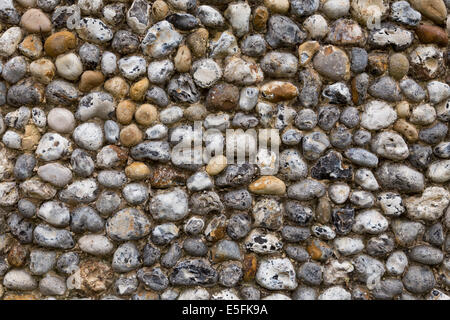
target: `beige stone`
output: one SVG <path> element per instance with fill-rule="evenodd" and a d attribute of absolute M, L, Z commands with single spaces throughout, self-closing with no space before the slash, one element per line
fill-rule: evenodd
<path fill-rule="evenodd" d="M 185 45 L 183 45 L 178 48 L 177 53 L 174 59 L 174 64 L 177 71 L 181 73 L 184 73 L 189 71 L 191 66 L 192 58 L 190 49 Z"/>
<path fill-rule="evenodd" d="M 125 172 L 126 176 L 132 180 L 141 180 L 145 179 L 149 177 L 151 172 L 149 168 L 145 163 L 141 162 L 133 162 L 125 168 Z"/>
<path fill-rule="evenodd" d="M 51 60 L 45 58 L 41 58 L 43 59 L 36 60 L 31 63 L 29 69 L 30 67 L 30 72 L 33 77 L 40 82 L 44 84 L 46 84 L 50 83 L 55 75 L 56 70 L 55 66 Z"/>
<path fill-rule="evenodd" d="M 116 99 L 122 99 L 127 95 L 129 90 L 129 86 L 127 82 L 122 78 L 117 76 L 107 80 L 104 84 L 104 86 L 105 90 L 112 94 Z"/>
<path fill-rule="evenodd" d="M 218 155 L 212 158 L 211 158 L 206 167 L 206 171 L 209 175 L 214 176 L 218 174 L 224 170 L 226 168 L 227 164 L 227 158 L 223 155 Z"/>
<path fill-rule="evenodd" d="M 124 100 L 126 101 L 121 101 L 118 105 L 116 109 L 116 117 L 118 122 L 122 124 L 130 124 L 133 118 L 134 114 L 136 110 L 136 105 L 130 100 Z"/>
<path fill-rule="evenodd" d="M 148 104 L 144 104 L 142 105 L 137 108 L 135 115 L 136 122 L 142 125 L 146 125 L 146 126 L 150 125 L 155 122 L 158 118 L 158 113 L 157 109 L 154 105 Z"/>
<path fill-rule="evenodd" d="M 286 186 L 284 182 L 278 178 L 274 176 L 263 176 L 255 181 L 249 185 L 249 191 L 256 194 L 267 195 L 281 195 L 285 194 L 286 190 Z"/>
<path fill-rule="evenodd" d="M 20 23 L 22 27 L 31 33 L 45 33 L 50 32 L 52 28 L 52 24 L 50 20 L 45 13 L 38 9 L 33 8 L 28 10 L 22 15 Z"/>
<path fill-rule="evenodd" d="M 130 147 L 135 145 L 142 141 L 143 137 L 142 133 L 138 127 L 134 124 L 130 124 L 122 129 L 120 133 L 120 141 L 123 146 Z"/>
<path fill-rule="evenodd" d="M 148 90 L 150 82 L 149 82 L 148 78 L 143 78 L 132 85 L 129 91 L 129 94 L 131 98 L 135 101 L 141 101 L 144 99 L 146 91 Z"/>
<path fill-rule="evenodd" d="M 25 150 L 34 150 L 37 146 L 40 140 L 41 136 L 39 131 L 36 126 L 32 125 L 26 125 L 25 128 L 25 132 L 22 138 L 22 149 Z"/>
<path fill-rule="evenodd" d="M 88 92 L 102 84 L 104 80 L 104 78 L 103 74 L 99 71 L 86 70 L 81 76 L 81 78 L 79 84 L 79 90 L 84 92 Z"/>

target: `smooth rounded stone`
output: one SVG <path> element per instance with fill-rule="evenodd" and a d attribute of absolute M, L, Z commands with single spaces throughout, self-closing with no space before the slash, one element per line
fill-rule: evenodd
<path fill-rule="evenodd" d="M 115 54 L 111 52 L 107 51 L 106 51 L 102 53 L 101 62 L 101 70 L 104 75 L 109 76 L 115 74 L 117 69 L 117 58 Z"/>
<path fill-rule="evenodd" d="M 8 219 L 7 223 L 10 229 L 12 235 L 13 235 L 22 243 L 31 243 L 32 241 L 34 224 L 24 219 L 24 218 L 17 214 L 11 214 Z"/>
<path fill-rule="evenodd" d="M 425 16 L 433 21 L 438 24 L 443 24 L 446 18 L 447 13 L 447 9 L 444 1 L 440 0 L 427 0 L 423 1 L 414 0 L 410 1 L 413 8 L 421 12 Z"/>
<path fill-rule="evenodd" d="M 410 220 L 394 220 L 391 224 L 392 231 L 394 232 L 396 238 L 396 242 L 400 245 L 405 247 L 413 244 L 416 239 L 424 233 L 425 229 L 424 225 L 422 223 L 409 221 Z"/>
<path fill-rule="evenodd" d="M 317 298 L 319 300 L 351 300 L 351 293 L 346 290 L 340 286 L 333 286 L 323 291 Z"/>
<path fill-rule="evenodd" d="M 420 197 L 410 197 L 405 200 L 405 205 L 407 209 L 408 216 L 415 219 L 422 219 L 428 221 L 433 221 L 439 219 L 444 213 L 445 208 L 447 207 L 450 202 L 449 195 L 448 191 L 441 187 L 433 186 L 425 189 Z"/>
<path fill-rule="evenodd" d="M 355 73 L 362 73 L 366 69 L 368 62 L 368 54 L 366 50 L 362 48 L 354 47 L 351 51 L 351 70 Z"/>
<path fill-rule="evenodd" d="M 3 79 L 12 84 L 16 83 L 24 77 L 27 71 L 27 63 L 24 57 L 22 56 L 17 56 L 13 58 L 12 58 L 5 63 L 1 72 Z"/>
<path fill-rule="evenodd" d="M 422 16 L 419 12 L 413 9 L 410 4 L 406 1 L 398 1 L 391 4 L 391 10 L 390 17 L 393 21 L 401 23 L 410 26 L 417 26 L 421 20 Z"/>
<path fill-rule="evenodd" d="M 331 19 L 337 19 L 339 18 L 347 15 L 350 9 L 350 1 L 348 0 L 327 0 L 323 5 L 321 10 Z"/>
<path fill-rule="evenodd" d="M 362 187 L 367 190 L 371 191 L 375 191 L 379 189 L 379 185 L 377 180 L 371 170 L 365 169 L 358 169 L 355 173 L 354 178 L 355 182 Z"/>
<path fill-rule="evenodd" d="M 39 167 L 37 171 L 39 177 L 43 180 L 52 184 L 57 187 L 63 187 L 67 185 L 72 179 L 72 173 L 70 169 L 58 163 L 50 163 Z"/>
<path fill-rule="evenodd" d="M 183 243 L 183 248 L 185 252 L 189 255 L 196 256 L 200 256 L 198 257 L 205 256 L 208 252 L 208 248 L 205 244 L 204 242 L 199 239 L 195 238 L 187 238 Z"/>
<path fill-rule="evenodd" d="M 100 57 L 101 53 L 99 47 L 93 44 L 88 43 L 84 43 L 79 49 L 79 55 L 82 63 L 85 68 L 91 69 L 95 69 L 99 63 L 100 61 Z"/>
<path fill-rule="evenodd" d="M 104 229 L 104 221 L 98 214 L 94 209 L 89 206 L 83 206 L 77 208 L 71 212 L 71 216 L 70 229 L 74 232 L 81 233 L 85 231 L 94 232 L 98 232 Z"/>
<path fill-rule="evenodd" d="M 182 119 L 183 117 L 183 109 L 177 106 L 173 106 L 165 109 L 160 112 L 159 116 L 160 120 L 162 123 L 167 125 L 172 124 Z"/>
<path fill-rule="evenodd" d="M 385 268 L 384 264 L 380 261 L 367 255 L 363 254 L 359 254 L 359 255 L 355 257 L 352 261 L 354 267 L 355 273 L 358 279 L 366 284 L 369 289 L 373 289 L 375 284 L 380 281 L 380 277 L 381 278 L 385 272 Z"/>
<path fill-rule="evenodd" d="M 396 53 L 389 57 L 389 72 L 392 77 L 397 80 L 401 79 L 408 73 L 410 66 L 408 59 L 406 56 L 400 53 Z M 408 91 L 408 95 L 413 96 L 416 92 L 421 96 L 420 87 L 415 90 L 406 90 L 408 89 L 406 85 L 409 82 L 407 78 L 406 82 L 403 81 L 399 84 L 403 91 Z"/>
<path fill-rule="evenodd" d="M 431 147 L 429 146 L 424 146 L 419 144 L 409 145 L 410 155 L 408 159 L 411 164 L 415 167 L 421 169 L 422 169 L 426 168 L 431 161 L 432 154 L 433 152 Z"/>
<path fill-rule="evenodd" d="M 356 254 L 361 252 L 364 248 L 365 247 L 363 242 L 361 239 L 357 238 L 343 237 L 339 237 L 341 238 L 336 238 L 333 243 L 337 251 L 343 255 L 348 256 Z"/>
<path fill-rule="evenodd" d="M 20 27 L 11 27 L 6 30 L 0 37 L 0 56 L 5 57 L 7 57 L 13 54 L 16 50 L 23 36 L 23 33 Z"/>
<path fill-rule="evenodd" d="M 95 165 L 94 162 L 90 156 L 87 152 L 81 149 L 75 149 L 72 154 L 70 164 L 71 162 L 72 169 L 74 173 L 81 177 L 88 177 L 93 173 Z"/>
<path fill-rule="evenodd" d="M 97 235 L 89 234 L 81 237 L 78 241 L 78 245 L 82 251 L 92 255 L 101 256 L 105 256 L 111 253 L 114 247 L 113 243 L 106 237 L 102 235 Z"/>
<path fill-rule="evenodd" d="M 295 271 L 293 266 L 289 259 L 285 258 L 274 258 L 262 260 L 259 265 L 258 270 L 256 274 L 256 281 L 262 286 L 267 289 L 272 290 L 294 290 L 297 286 L 297 282 L 295 278 Z"/>
<path fill-rule="evenodd" d="M 194 16 L 190 14 L 182 13 L 175 13 L 170 15 L 165 19 L 169 22 L 174 25 L 174 27 L 178 29 L 183 31 L 187 31 L 191 30 L 195 28 L 199 25 L 199 20 Z"/>
<path fill-rule="evenodd" d="M 248 56 L 254 57 L 258 57 L 264 55 L 266 51 L 266 42 L 263 36 L 258 34 L 249 34 L 242 40 L 241 45 L 241 49 L 242 53 Z M 262 63 L 261 66 L 262 68 Z"/>
<path fill-rule="evenodd" d="M 413 261 L 423 264 L 428 265 L 435 265 L 440 264 L 443 260 L 444 256 L 442 251 L 436 248 L 430 246 L 424 245 L 419 245 L 414 247 L 413 247 L 409 253 L 409 258 Z"/>
<path fill-rule="evenodd" d="M 338 204 L 342 204 L 346 202 L 349 196 L 350 192 L 350 188 L 347 184 L 343 183 L 334 183 L 329 187 L 328 192 L 330 198 L 334 203 Z"/>
<path fill-rule="evenodd" d="M 119 70 L 124 77 L 130 80 L 135 80 L 144 74 L 145 74 L 147 68 L 146 67 L 146 62 L 144 58 L 139 56 L 127 56 L 129 57 L 125 57 L 118 60 L 118 66 Z"/>
<path fill-rule="evenodd" d="M 402 279 L 403 284 L 408 291 L 419 294 L 425 293 L 430 291 L 434 286 L 436 282 L 432 271 L 429 267 L 425 266 L 413 265 L 408 268 Z"/>
<path fill-rule="evenodd" d="M 21 154 L 17 159 L 14 168 L 14 176 L 19 180 L 24 180 L 31 177 L 33 174 L 33 170 L 36 165 L 36 159 L 33 155 L 27 154 Z"/>
<path fill-rule="evenodd" d="M 124 197 L 124 198 L 129 204 L 134 205 L 141 204 L 148 200 L 148 189 L 144 185 L 137 183 L 130 183 L 132 184 L 128 184 L 123 188 L 122 193 Z"/>
<path fill-rule="evenodd" d="M 233 127 L 240 127 L 244 129 L 246 129 L 253 128 L 257 126 L 259 122 L 257 118 L 253 116 L 249 115 L 239 112 L 240 113 L 236 113 L 233 119 L 232 124 Z"/>
<path fill-rule="evenodd" d="M 104 137 L 103 132 L 100 126 L 95 123 L 83 123 L 75 128 L 72 135 L 75 142 L 81 147 L 88 150 L 93 150 L 91 151 L 98 150 L 102 146 Z"/>
<path fill-rule="evenodd" d="M 68 133 L 72 132 L 75 127 L 75 119 L 73 113 L 68 110 L 64 108 L 53 108 L 48 114 L 47 119 L 49 127 L 56 131 L 60 133 Z"/>
<path fill-rule="evenodd" d="M 161 191 L 156 194 L 151 200 L 149 205 L 149 209 L 154 219 L 162 219 L 172 221 L 177 221 L 183 218 L 187 215 L 188 211 L 188 197 L 184 190 L 179 188 L 175 188 L 167 191 Z"/>
<path fill-rule="evenodd" d="M 139 282 L 135 275 L 131 275 L 133 276 L 124 276 L 117 279 L 114 284 L 114 288 L 117 294 L 121 296 L 127 296 L 135 292 L 136 292 L 137 288 L 138 288 Z"/>
<path fill-rule="evenodd" d="M 126 182 L 127 180 L 125 173 L 121 171 L 115 170 L 102 170 L 104 171 L 100 171 L 97 177 L 98 182 L 102 185 L 108 188 L 119 188 L 123 186 Z"/>
<path fill-rule="evenodd" d="M 323 46 L 315 56 L 313 60 L 314 67 L 321 75 L 335 81 L 349 80 L 350 76 L 350 65 L 348 57 L 346 53 L 342 50 L 334 46 Z"/>
<path fill-rule="evenodd" d="M 148 72 L 147 72 L 150 82 L 157 84 L 163 84 L 169 80 L 169 79 L 172 75 L 174 71 L 174 67 L 173 63 L 169 60 L 162 60 L 158 61 L 155 61 L 151 62 L 148 66 Z M 133 63 L 129 65 L 133 68 L 134 64 L 135 63 Z"/>
<path fill-rule="evenodd" d="M 58 56 L 56 60 L 55 59 L 55 64 L 58 75 L 68 80 L 73 81 L 77 80 L 83 71 L 83 67 L 80 58 L 76 54 L 72 53 L 67 54 Z"/>
<path fill-rule="evenodd" d="M 47 201 L 42 204 L 37 212 L 37 216 L 46 222 L 54 226 L 59 227 L 63 227 L 69 225 L 70 219 L 70 214 L 69 210 L 65 204 L 61 202 L 57 201 Z"/>
<path fill-rule="evenodd" d="M 120 245 L 114 253 L 112 261 L 112 266 L 113 270 L 120 273 L 127 272 L 137 269 L 141 265 L 140 256 L 139 252 L 136 246 L 131 242 L 127 242 Z"/>
<path fill-rule="evenodd" d="M 424 188 L 424 176 L 419 172 L 405 165 L 387 162 L 385 162 L 382 166 L 377 169 L 376 173 L 378 180 L 383 188 L 389 189 L 393 189 L 401 192 L 410 193 L 414 193 L 421 192 Z"/>
<path fill-rule="evenodd" d="M 30 252 L 30 270 L 33 275 L 43 275 L 53 269 L 56 263 L 56 253 L 52 251 L 34 250 Z"/>
<path fill-rule="evenodd" d="M 375 98 L 391 102 L 399 101 L 401 99 L 400 92 L 400 88 L 393 78 L 386 76 L 382 76 L 384 77 L 377 78 L 370 86 L 368 90 L 369 94 Z"/>
<path fill-rule="evenodd" d="M 433 150 L 434 155 L 435 155 L 440 158 L 450 158 L 450 142 L 442 142 L 438 144 Z"/>
<path fill-rule="evenodd" d="M 441 102 L 450 97 L 450 86 L 447 84 L 442 82 L 436 81 L 432 81 L 427 84 L 428 95 L 429 93 L 429 99 L 432 104 L 437 104 Z"/>
<path fill-rule="evenodd" d="M 379 156 L 392 160 L 397 161 L 405 160 L 409 155 L 409 151 L 408 146 L 401 136 L 393 132 L 387 131 L 379 133 L 372 139 L 371 150 Z"/>
<path fill-rule="evenodd" d="M 20 135 L 14 131 L 8 130 L 3 134 L 2 141 L 4 143 L 6 147 L 13 149 L 20 149 L 22 144 L 22 139 Z"/>
<path fill-rule="evenodd" d="M 305 1 L 297 0 L 291 0 L 290 3 L 291 10 L 291 14 L 298 18 L 303 18 L 301 17 L 309 16 L 314 13 L 318 10 L 320 4 L 320 0 L 309 0 Z"/>
<path fill-rule="evenodd" d="M 353 191 L 350 197 L 350 202 L 354 205 L 359 208 L 370 208 L 374 205 L 375 201 L 375 197 L 369 192 L 361 190 L 355 190 L 357 191 Z"/>
<path fill-rule="evenodd" d="M 411 113 L 410 122 L 414 124 L 423 125 L 427 125 L 433 123 L 436 119 L 436 111 L 431 105 L 427 104 L 421 104 L 414 108 Z"/>
<path fill-rule="evenodd" d="M 426 232 L 424 236 L 424 240 L 429 243 L 436 246 L 441 246 L 444 242 L 444 232 L 443 227 L 441 223 L 438 222 L 428 227 Z"/>
<path fill-rule="evenodd" d="M 37 199 L 43 199 L 48 200 L 52 198 L 56 195 L 57 190 L 49 184 L 44 183 L 36 177 L 24 181 L 20 184 L 20 188 L 26 197 L 29 197 Z"/>
<path fill-rule="evenodd" d="M 43 294 L 49 296 L 61 296 L 65 293 L 67 288 L 66 287 L 65 279 L 56 275 L 48 274 L 45 277 L 40 280 L 39 285 L 39 291 Z"/>
<path fill-rule="evenodd" d="M 105 138 L 106 142 L 116 144 L 119 140 L 120 128 L 118 124 L 114 121 L 112 120 L 106 120 L 104 126 L 104 130 Z"/>
<path fill-rule="evenodd" d="M 299 246 L 288 245 L 285 249 L 286 254 L 292 259 L 299 262 L 304 262 L 308 261 L 309 257 L 310 257 L 307 251 L 303 248 Z"/>
<path fill-rule="evenodd" d="M 57 229 L 47 225 L 38 224 L 34 230 L 33 235 L 33 239 L 34 243 L 44 247 L 62 249 L 69 249 L 74 247 L 75 243 L 69 231 L 62 229 Z"/>
<path fill-rule="evenodd" d="M 205 27 L 217 29 L 221 29 L 225 26 L 225 22 L 224 18 L 220 12 L 214 8 L 210 6 L 206 5 L 202 5 L 197 8 L 197 15 L 201 22 Z"/>
<path fill-rule="evenodd" d="M 321 39 L 325 37 L 328 33 L 329 30 L 327 21 L 322 15 L 316 14 L 317 15 L 312 15 L 308 17 L 304 20 L 303 25 L 304 29 L 308 32 L 309 36 L 313 39 Z"/>
<path fill-rule="evenodd" d="M 112 217 L 107 220 L 106 227 L 106 231 L 109 237 L 114 240 L 119 241 L 136 240 L 144 237 L 150 233 L 150 222 L 146 216 L 140 211 L 136 209 L 132 208 L 125 208 L 115 213 Z"/>
<path fill-rule="evenodd" d="M 411 79 L 406 79 L 400 82 L 400 88 L 401 88 L 404 95 L 410 100 L 414 102 L 419 102 L 426 98 L 426 93 L 425 91 L 418 83 Z"/>
<path fill-rule="evenodd" d="M 448 131 L 448 127 L 447 125 L 442 123 L 443 122 L 436 122 L 436 123 L 429 127 L 421 129 L 419 133 L 419 139 L 424 142 L 431 145 L 434 145 L 442 141 L 446 136 Z"/>
<path fill-rule="evenodd" d="M 300 201 L 311 200 L 315 198 L 318 198 L 324 195 L 326 191 L 324 185 L 317 181 L 310 179 L 306 179 L 302 181 L 292 185 L 288 187 L 287 193 L 289 198 L 295 199 Z"/>
<path fill-rule="evenodd" d="M 345 152 L 345 156 L 353 163 L 358 164 L 356 165 L 372 168 L 376 168 L 378 164 L 378 157 L 374 154 L 370 152 L 365 149 L 359 148 L 350 148 Z"/>
<path fill-rule="evenodd" d="M 37 283 L 35 279 L 26 271 L 22 269 L 14 269 L 6 273 L 3 279 L 3 285 L 4 287 L 12 290 L 27 291 L 33 290 L 37 287 Z"/>
<path fill-rule="evenodd" d="M 297 274 L 297 278 L 302 281 L 302 283 L 309 285 L 315 286 L 320 285 L 323 279 L 322 280 L 322 275 L 323 271 L 321 265 L 314 262 L 306 262 L 298 269 Z"/>
<path fill-rule="evenodd" d="M 179 231 L 178 227 L 175 224 L 171 223 L 167 223 L 156 226 L 153 230 L 152 233 L 152 242 L 158 245 L 164 245 L 169 243 L 174 239 L 178 237 Z"/>
<path fill-rule="evenodd" d="M 211 256 L 212 260 L 216 262 L 228 260 L 242 260 L 242 257 L 239 248 L 238 244 L 234 241 L 226 240 L 220 240 L 211 250 Z"/>
<path fill-rule="evenodd" d="M 60 80 L 57 80 L 50 82 L 46 88 L 46 97 L 50 102 L 55 104 L 70 105 L 76 102 L 79 97 L 79 94 L 77 90 L 74 85 L 68 82 Z M 55 108 L 51 110 L 58 109 L 64 109 L 62 108 Z"/>
<path fill-rule="evenodd" d="M 317 124 L 317 116 L 315 112 L 311 109 L 303 109 L 298 112 L 296 119 L 295 117 L 295 126 L 301 130 L 312 130 Z"/>
<path fill-rule="evenodd" d="M 301 141 L 303 137 L 303 135 L 301 131 L 295 128 L 286 128 L 281 137 L 281 139 L 282 143 L 288 146 L 293 146 L 298 145 Z"/>
<path fill-rule="evenodd" d="M 144 266 L 150 266 L 154 264 L 159 260 L 161 253 L 159 249 L 155 247 L 150 244 L 146 244 L 143 249 L 142 254 L 142 262 Z"/>
<path fill-rule="evenodd" d="M 395 275 L 399 275 L 403 274 L 404 271 L 408 265 L 408 259 L 406 255 L 403 251 L 396 251 L 391 254 L 390 255 L 386 261 L 386 269 L 389 274 Z"/>
<path fill-rule="evenodd" d="M 319 158 L 330 145 L 329 139 L 328 139 L 327 135 L 321 132 L 317 131 L 310 133 L 306 134 L 303 138 L 302 148 L 303 150 L 303 155 L 306 159 L 311 161 L 319 159 Z"/>
<path fill-rule="evenodd" d="M 30 218 L 33 217 L 36 212 L 36 205 L 32 202 L 30 200 L 24 199 L 20 199 L 17 204 L 17 207 L 19 212 L 22 216 L 26 218 Z"/>

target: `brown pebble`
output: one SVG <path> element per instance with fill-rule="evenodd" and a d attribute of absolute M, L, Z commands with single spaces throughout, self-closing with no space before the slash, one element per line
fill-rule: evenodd
<path fill-rule="evenodd" d="M 329 222 L 331 217 L 331 208 L 329 200 L 325 197 L 321 197 L 318 201 L 318 203 L 316 209 L 316 218 L 319 223 L 325 224 Z"/>
<path fill-rule="evenodd" d="M 135 101 L 142 101 L 145 95 L 145 94 L 149 87 L 150 82 L 149 82 L 148 78 L 143 78 L 132 85 L 129 91 L 130 97 Z"/>
<path fill-rule="evenodd" d="M 148 104 L 142 104 L 136 111 L 135 116 L 136 122 L 140 123 L 139 124 L 147 126 L 150 125 L 156 121 L 158 117 L 158 113 L 157 109 L 154 105 Z"/>
<path fill-rule="evenodd" d="M 127 82 L 122 78 L 117 76 L 107 80 L 104 84 L 104 86 L 105 90 L 112 94 L 116 99 L 120 100 L 122 99 L 128 94 L 129 90 L 129 86 Z"/>
<path fill-rule="evenodd" d="M 268 22 L 269 13 L 266 7 L 262 6 L 260 6 L 255 9 L 253 19 L 253 25 L 256 30 L 260 31 L 264 31 L 266 28 L 267 20 Z"/>
<path fill-rule="evenodd" d="M 103 74 L 99 71 L 86 70 L 81 76 L 79 86 L 79 90 L 83 92 L 88 92 L 102 84 L 104 80 L 104 78 Z"/>
<path fill-rule="evenodd" d="M 130 100 L 124 100 L 126 101 L 121 101 L 118 105 L 116 109 L 116 117 L 119 123 L 124 124 L 130 124 L 133 118 L 134 114 L 136 110 L 136 105 Z"/>
<path fill-rule="evenodd" d="M 175 68 L 178 72 L 182 73 L 187 72 L 190 70 L 192 57 L 191 56 L 191 52 L 189 48 L 187 46 L 183 45 L 178 48 L 174 61 Z"/>
<path fill-rule="evenodd" d="M 235 86 L 231 84 L 225 83 L 221 83 L 216 85 L 210 89 L 206 98 L 206 103 L 208 108 L 216 109 L 224 111 L 230 111 L 236 108 L 238 103 L 239 95 L 239 89 Z"/>
<path fill-rule="evenodd" d="M 62 31 L 53 34 L 47 38 L 44 44 L 44 49 L 47 54 L 53 57 L 55 57 L 67 51 L 75 48 L 77 43 L 76 38 L 74 34 L 68 31 Z"/>
<path fill-rule="evenodd" d="M 388 67 L 388 55 L 384 53 L 380 53 L 374 52 L 375 53 L 370 53 L 368 57 L 368 72 L 375 76 L 379 76 L 383 74 L 387 71 Z"/>
<path fill-rule="evenodd" d="M 123 128 L 120 133 L 120 141 L 123 146 L 130 147 L 136 145 L 141 142 L 143 137 L 142 133 L 139 129 L 134 123 Z"/>
<path fill-rule="evenodd" d="M 25 150 L 32 150 L 36 148 L 40 140 L 41 136 L 40 132 L 39 131 L 36 126 L 30 124 L 25 126 L 25 132 L 22 138 L 22 149 Z"/>
<path fill-rule="evenodd" d="M 187 175 L 181 171 L 170 166 L 164 165 L 158 165 L 152 172 L 150 179 L 150 183 L 153 188 L 166 188 L 175 186 L 180 185 L 184 185 L 187 179 Z"/>
<path fill-rule="evenodd" d="M 14 267 L 20 267 L 24 265 L 26 261 L 27 253 L 27 251 L 25 247 L 18 243 L 15 243 L 11 248 L 8 253 L 7 259 L 9 264 Z"/>
<path fill-rule="evenodd" d="M 271 102 L 278 102 L 290 100 L 298 96 L 298 90 L 296 86 L 289 82 L 277 81 L 272 81 L 267 83 L 261 87 L 262 94 L 265 99 Z"/>
<path fill-rule="evenodd" d="M 414 142 L 418 140 L 419 136 L 418 132 L 414 125 L 413 125 L 409 123 L 404 119 L 401 119 L 397 120 L 393 127 L 394 130 L 400 133 L 410 142 Z"/>
<path fill-rule="evenodd" d="M 244 256 L 243 265 L 243 280 L 247 282 L 252 281 L 255 277 L 257 269 L 257 259 L 255 255 L 253 254 L 248 254 Z"/>
<path fill-rule="evenodd" d="M 447 32 L 443 29 L 437 26 L 429 25 L 425 25 L 421 24 L 415 30 L 418 36 L 419 40 L 423 43 L 433 43 L 437 44 L 441 46 L 447 46 L 448 42 L 448 39 Z"/>
<path fill-rule="evenodd" d="M 202 28 L 200 28 L 188 35 L 186 42 L 192 53 L 195 57 L 203 57 L 206 53 L 207 48 L 208 44 L 209 33 L 206 29 Z"/>
<path fill-rule="evenodd" d="M 145 163 L 141 162 L 134 162 L 125 168 L 125 172 L 126 176 L 132 180 L 141 180 L 145 179 L 149 176 L 151 172 L 147 165 Z"/>
<path fill-rule="evenodd" d="M 159 0 L 158 0 L 154 2 L 151 9 L 153 18 L 157 21 L 159 21 L 165 18 L 167 15 L 169 11 L 168 5 L 167 5 L 165 1 Z"/>

